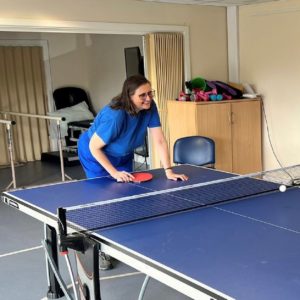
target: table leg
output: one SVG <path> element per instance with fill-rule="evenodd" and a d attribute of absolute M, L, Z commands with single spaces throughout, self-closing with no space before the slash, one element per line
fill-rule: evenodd
<path fill-rule="evenodd" d="M 49 254 L 56 265 L 57 269 L 59 268 L 58 263 L 57 239 L 56 230 L 52 227 L 45 224 L 44 227 L 44 232 L 46 244 Z M 64 294 L 55 276 L 54 272 L 53 272 L 48 260 L 46 259 L 47 276 L 48 282 L 48 288 L 47 297 L 51 299 L 56 299 L 64 296 Z"/>

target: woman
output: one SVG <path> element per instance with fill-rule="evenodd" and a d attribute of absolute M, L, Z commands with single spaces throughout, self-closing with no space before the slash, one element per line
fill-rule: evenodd
<path fill-rule="evenodd" d="M 166 178 L 173 180 L 188 180 L 187 176 L 183 174 L 178 174 L 174 173 L 171 167 L 167 144 L 161 128 L 160 120 L 155 102 L 153 101 L 154 93 L 149 82 L 145 77 L 138 75 L 130 77 L 124 82 L 122 92 L 112 100 L 110 104 L 104 107 L 98 114 L 89 130 L 81 135 L 78 144 L 78 155 L 87 177 L 91 178 L 110 175 L 120 182 L 129 182 L 133 180 L 132 170 L 134 149 L 143 144 L 148 128 L 157 149 L 160 155 L 162 164 L 165 170 Z M 106 270 L 112 268 L 110 257 L 100 251 L 100 270 Z"/>
<path fill-rule="evenodd" d="M 134 153 L 134 149 L 143 144 L 146 133 L 148 128 L 155 146 L 160 154 L 161 162 L 165 170 L 166 178 L 173 180 L 188 180 L 187 176 L 183 174 L 178 174 L 174 173 L 171 167 L 167 143 L 163 134 L 156 105 L 153 100 L 154 92 L 151 88 L 150 82 L 144 77 L 140 75 L 134 75 L 125 80 L 121 94 L 115 97 L 110 104 L 106 106 L 99 112 L 89 130 L 80 136 L 78 144 L 78 155 L 87 177 L 91 178 L 110 175 L 120 182 L 129 182 L 133 180 L 132 169 L 132 165 Z"/>

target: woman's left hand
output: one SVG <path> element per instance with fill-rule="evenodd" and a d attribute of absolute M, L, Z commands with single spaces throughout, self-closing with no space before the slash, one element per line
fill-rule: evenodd
<path fill-rule="evenodd" d="M 166 176 L 168 179 L 176 181 L 176 180 L 180 180 L 184 181 L 188 180 L 188 176 L 187 176 L 184 174 L 179 174 L 175 173 L 170 169 L 168 170 L 166 170 Z"/>

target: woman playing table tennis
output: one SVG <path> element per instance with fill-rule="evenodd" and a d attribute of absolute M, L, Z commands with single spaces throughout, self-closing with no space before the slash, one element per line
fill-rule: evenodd
<path fill-rule="evenodd" d="M 121 94 L 117 96 L 106 106 L 99 112 L 90 128 L 84 133 L 80 137 L 78 144 L 78 155 L 87 177 L 91 178 L 110 175 L 118 181 L 123 182 L 130 182 L 135 178 L 131 173 L 134 154 L 134 149 L 143 144 L 148 127 L 155 146 L 160 154 L 161 162 L 165 170 L 166 178 L 173 180 L 188 180 L 187 176 L 183 174 L 177 174 L 172 171 L 167 144 L 163 133 L 156 105 L 153 100 L 154 92 L 151 88 L 150 82 L 144 77 L 140 75 L 135 75 L 126 79 L 123 85 Z"/>

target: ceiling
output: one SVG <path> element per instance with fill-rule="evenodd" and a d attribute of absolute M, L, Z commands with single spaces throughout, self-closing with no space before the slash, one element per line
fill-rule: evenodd
<path fill-rule="evenodd" d="M 203 5 L 222 6 L 226 7 L 229 6 L 237 6 L 253 4 L 257 4 L 261 3 L 270 2 L 281 1 L 279 0 L 143 0 L 141 1 L 148 2 L 159 2 L 163 3 L 184 4 Z"/>

